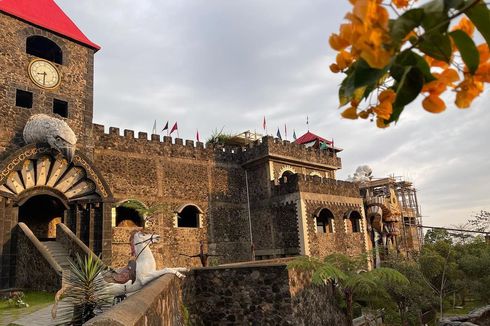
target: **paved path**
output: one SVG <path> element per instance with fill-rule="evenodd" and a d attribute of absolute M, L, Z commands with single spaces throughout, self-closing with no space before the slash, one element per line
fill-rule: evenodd
<path fill-rule="evenodd" d="M 31 314 L 25 316 L 9 324 L 9 326 L 53 326 L 57 323 L 52 319 L 51 314 L 51 310 L 53 305 L 52 304 L 35 312 Z M 60 303 L 59 308 L 61 308 L 62 303 Z"/>

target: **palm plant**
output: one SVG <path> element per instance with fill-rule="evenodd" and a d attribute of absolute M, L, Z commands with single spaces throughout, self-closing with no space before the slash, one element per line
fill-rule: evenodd
<path fill-rule="evenodd" d="M 349 321 L 349 325 L 352 325 L 353 315 L 353 304 L 355 300 L 367 299 L 369 297 L 386 297 L 384 289 L 384 284 L 408 284 L 409 282 L 406 277 L 394 269 L 388 268 L 379 268 L 367 271 L 363 268 L 365 264 L 366 260 L 363 261 L 362 257 L 353 258 L 340 254 L 333 254 L 324 258 L 324 261 L 314 257 L 300 256 L 288 264 L 288 269 L 294 269 L 312 272 L 312 283 L 319 284 L 332 283 L 339 292 L 345 301 L 347 317 Z"/>
<path fill-rule="evenodd" d="M 139 201 L 130 199 L 122 203 L 120 206 L 127 208 L 132 209 L 136 211 L 140 217 L 142 217 L 145 223 L 145 228 L 148 223 L 152 224 L 154 215 L 163 212 L 166 208 L 165 204 L 160 203 L 156 203 L 146 206 Z"/>
<path fill-rule="evenodd" d="M 60 307 L 58 317 L 56 320 L 57 324 L 64 325 L 68 324 L 73 325 L 81 325 L 93 317 L 99 312 L 112 305 L 112 297 L 107 290 L 107 284 L 103 279 L 102 274 L 105 268 L 102 262 L 91 255 L 80 257 L 77 253 L 75 262 L 70 260 L 70 270 L 64 277 L 64 283 L 59 298 L 64 298 Z M 55 304 L 53 318 L 56 314 L 57 304 Z"/>

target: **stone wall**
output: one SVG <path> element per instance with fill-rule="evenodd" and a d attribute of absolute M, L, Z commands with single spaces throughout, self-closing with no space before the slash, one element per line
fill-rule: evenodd
<path fill-rule="evenodd" d="M 15 235 L 16 237 L 16 262 L 15 287 L 41 291 L 55 292 L 61 288 L 62 277 L 61 267 L 55 262 L 48 258 L 49 254 L 42 244 L 35 245 L 34 241 L 38 241 L 29 229 L 24 230 L 17 226 Z"/>
<path fill-rule="evenodd" d="M 184 325 L 181 301 L 181 281 L 173 275 L 165 275 L 148 284 L 143 290 L 132 295 L 122 302 L 104 313 L 92 319 L 83 325 L 87 326 L 135 326 L 158 325 L 167 326 Z"/>
<path fill-rule="evenodd" d="M 34 26 L 0 12 L 0 65 L 2 69 L 0 76 L 0 159 L 5 158 L 14 150 L 23 145 L 22 130 L 28 118 L 33 114 L 40 113 L 53 114 L 53 99 L 68 101 L 68 118 L 64 118 L 78 137 L 79 148 L 87 149 L 89 153 L 93 145 L 91 134 L 92 128 L 93 104 L 93 60 L 94 50 Z M 52 90 L 39 89 L 30 79 L 27 70 L 30 61 L 38 57 L 26 53 L 26 38 L 34 35 L 40 35 L 53 41 L 63 50 L 63 64 L 54 64 L 59 71 L 61 76 L 60 86 Z M 28 109 L 16 106 L 16 89 L 33 92 L 33 109 Z"/>
<path fill-rule="evenodd" d="M 148 205 L 163 204 L 163 210 L 154 216 L 152 223 L 146 228 L 162 236 L 161 243 L 151 246 L 159 268 L 166 266 L 200 266 L 199 259 L 192 259 L 180 254 L 191 255 L 198 254 L 200 241 L 204 241 L 205 251 L 219 256 L 214 259 L 220 262 L 226 262 L 249 259 L 248 217 L 245 213 L 246 189 L 244 185 L 244 172 L 236 159 L 240 154 L 231 150 L 211 147 L 204 148 L 203 144 L 186 141 L 164 137 L 163 141 L 155 134 L 150 141 L 145 133 L 139 133 L 136 139 L 132 130 L 125 130 L 121 136 L 118 128 L 109 128 L 109 133 L 105 133 L 103 126 L 95 125 L 94 134 L 97 145 L 94 154 L 94 161 L 101 169 L 103 175 L 111 186 L 115 198 L 117 202 L 129 199 L 136 199 Z M 113 266 L 124 266 L 129 258 L 129 235 L 132 228 L 113 228 Z M 188 204 L 195 205 L 203 211 L 199 228 L 185 228 L 177 227 L 177 210 Z"/>
<path fill-rule="evenodd" d="M 228 266 L 212 268 L 195 269 L 185 278 L 183 286 L 183 301 L 189 313 L 191 325 L 346 325 L 346 317 L 339 308 L 336 300 L 332 293 L 330 286 L 313 286 L 308 275 L 294 271 L 288 271 L 284 263 L 276 264 L 259 264 Z"/>

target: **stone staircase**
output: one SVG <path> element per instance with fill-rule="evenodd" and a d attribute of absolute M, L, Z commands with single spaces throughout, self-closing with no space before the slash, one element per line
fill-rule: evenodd
<path fill-rule="evenodd" d="M 45 246 L 47 250 L 58 264 L 62 267 L 63 271 L 64 272 L 69 270 L 69 263 L 71 259 L 68 252 L 59 242 L 55 241 L 42 241 L 41 243 Z"/>

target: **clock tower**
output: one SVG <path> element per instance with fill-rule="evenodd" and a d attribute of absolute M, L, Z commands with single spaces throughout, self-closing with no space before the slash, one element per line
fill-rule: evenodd
<path fill-rule="evenodd" d="M 53 0 L 0 0 L 0 152 L 0 160 L 23 145 L 22 132 L 28 118 L 34 114 L 43 113 L 65 120 L 78 137 L 78 148 L 90 156 L 93 146 L 91 138 L 93 111 L 93 69 L 94 53 L 101 48 L 89 40 Z"/>

